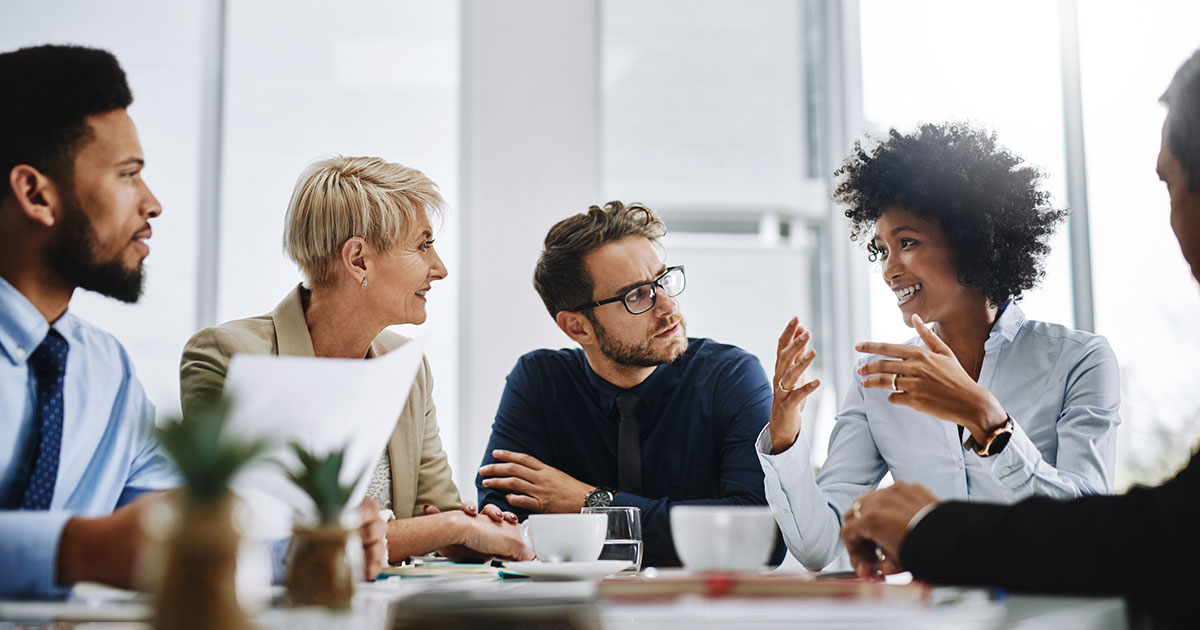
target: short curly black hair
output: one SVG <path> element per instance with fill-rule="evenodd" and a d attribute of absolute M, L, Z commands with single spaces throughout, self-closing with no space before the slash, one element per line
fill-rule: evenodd
<path fill-rule="evenodd" d="M 127 108 L 133 101 L 124 71 L 111 53 L 99 49 L 68 45 L 42 45 L 0 54 L 0 82 L 7 90 L 0 102 L 0 171 L 6 177 L 18 164 L 29 164 L 62 183 L 70 183 L 72 176 L 75 153 L 91 139 L 92 130 L 85 119 L 89 116 Z M 0 197 L 8 192 L 7 184 L 0 192 Z"/>
<path fill-rule="evenodd" d="M 1068 210 L 1051 208 L 1049 193 L 1039 188 L 1043 177 L 1037 169 L 1022 165 L 1023 160 L 997 144 L 996 135 L 961 123 L 923 124 L 916 133 L 905 135 L 891 128 L 888 138 L 869 152 L 856 142 L 854 152 L 834 174 L 844 177 L 834 192 L 834 200 L 848 206 L 845 214 L 851 221 L 851 241 L 866 238 L 870 261 L 878 261 L 879 253 L 872 240 L 876 220 L 886 211 L 897 206 L 922 218 L 936 220 L 946 235 L 959 279 L 964 285 L 979 287 L 990 302 L 997 305 L 1020 298 L 1023 292 L 1034 287 L 1044 275 L 1043 260 L 1049 251 L 1048 238 L 1068 214 Z"/>

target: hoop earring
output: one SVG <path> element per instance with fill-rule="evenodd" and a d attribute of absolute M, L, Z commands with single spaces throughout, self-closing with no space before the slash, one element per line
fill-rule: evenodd
<path fill-rule="evenodd" d="M 362 280 L 361 287 L 365 289 L 367 286 L 367 279 L 365 276 Z"/>

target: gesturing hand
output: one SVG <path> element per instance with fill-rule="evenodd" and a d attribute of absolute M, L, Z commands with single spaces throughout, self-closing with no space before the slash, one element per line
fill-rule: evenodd
<path fill-rule="evenodd" d="M 807 350 L 807 345 L 811 338 L 811 333 L 798 324 L 798 318 L 792 317 L 779 338 L 773 383 L 773 399 L 769 422 L 769 428 L 773 452 L 777 454 L 789 449 L 796 439 L 802 425 L 802 414 L 807 397 L 821 384 L 818 379 L 801 384 L 805 370 L 810 366 L 815 357 L 815 350 Z"/>
<path fill-rule="evenodd" d="M 864 387 L 897 390 L 888 397 L 889 402 L 906 406 L 962 426 L 971 432 L 977 442 L 983 443 L 994 429 L 1007 421 L 1007 415 L 997 399 L 967 373 L 949 347 L 933 332 L 927 329 L 919 316 L 915 314 L 911 317 L 913 326 L 927 347 L 869 342 L 859 343 L 855 347 L 859 352 L 882 355 L 895 358 L 867 363 L 858 369 Z"/>
<path fill-rule="evenodd" d="M 928 489 L 918 484 L 898 482 L 888 488 L 868 493 L 859 498 L 844 515 L 841 537 L 855 571 L 861 578 L 876 579 L 881 574 L 895 573 L 903 570 L 898 552 L 904 539 L 907 535 L 910 522 L 925 507 L 937 504 L 938 500 Z"/>
<path fill-rule="evenodd" d="M 526 454 L 497 449 L 491 454 L 502 463 L 487 464 L 479 469 L 480 475 L 487 478 L 482 481 L 483 487 L 507 492 L 506 500 L 514 507 L 540 513 L 576 513 L 583 507 L 586 496 L 594 487 L 584 483 Z"/>

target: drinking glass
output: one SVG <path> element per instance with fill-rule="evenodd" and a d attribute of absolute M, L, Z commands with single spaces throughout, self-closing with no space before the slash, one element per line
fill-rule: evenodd
<path fill-rule="evenodd" d="M 606 538 L 599 560 L 624 560 L 630 562 L 632 566 L 625 570 L 639 571 L 641 566 L 643 545 L 640 512 L 638 507 L 583 507 L 582 514 L 605 514 L 608 518 Z"/>

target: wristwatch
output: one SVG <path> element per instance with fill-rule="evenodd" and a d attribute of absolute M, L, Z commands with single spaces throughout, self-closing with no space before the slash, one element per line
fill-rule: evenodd
<path fill-rule="evenodd" d="M 615 497 L 616 492 L 613 488 L 598 487 L 588 493 L 584 503 L 586 507 L 607 507 L 611 506 Z"/>
<path fill-rule="evenodd" d="M 1011 439 L 1014 429 L 1013 421 L 1009 414 L 1004 423 L 992 431 L 982 445 L 976 442 L 973 435 L 968 440 L 965 446 L 981 457 L 988 457 L 1000 453 Z"/>

